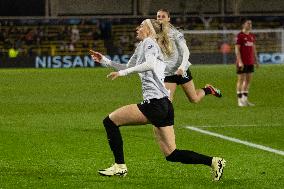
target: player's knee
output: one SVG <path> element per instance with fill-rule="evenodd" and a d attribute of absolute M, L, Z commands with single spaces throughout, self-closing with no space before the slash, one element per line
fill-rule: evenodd
<path fill-rule="evenodd" d="M 110 127 L 115 126 L 116 128 L 116 125 L 109 117 L 108 115 L 103 121 L 103 122 L 104 127 Z"/>
<path fill-rule="evenodd" d="M 191 97 L 188 98 L 191 103 L 197 103 L 201 100 L 200 99 L 196 98 L 189 98 Z"/>
<path fill-rule="evenodd" d="M 166 156 L 166 160 L 172 162 L 178 162 L 178 151 L 176 148 L 170 155 Z"/>

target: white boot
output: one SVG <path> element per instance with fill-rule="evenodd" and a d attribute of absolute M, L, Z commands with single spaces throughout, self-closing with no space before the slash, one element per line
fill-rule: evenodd
<path fill-rule="evenodd" d="M 247 105 L 243 100 L 243 98 L 238 98 L 238 106 L 241 107 L 247 106 Z"/>
<path fill-rule="evenodd" d="M 99 174 L 105 176 L 123 176 L 123 177 L 127 175 L 127 169 L 126 164 L 116 164 L 116 163 L 111 166 L 111 167 L 101 170 L 98 171 Z"/>
<path fill-rule="evenodd" d="M 248 101 L 248 97 L 247 96 L 243 96 L 242 99 L 243 103 L 247 106 L 254 106 L 256 105 Z"/>
<path fill-rule="evenodd" d="M 222 158 L 218 157 L 213 157 L 211 166 L 212 170 L 212 176 L 214 181 L 219 181 L 221 179 L 223 172 L 223 170 L 225 166 L 226 161 Z"/>

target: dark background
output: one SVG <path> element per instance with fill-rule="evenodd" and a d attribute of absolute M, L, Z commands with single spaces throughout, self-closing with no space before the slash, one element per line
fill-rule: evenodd
<path fill-rule="evenodd" d="M 45 12 L 45 0 L 20 0 L 22 1 L 16 0 L 17 1 L 11 0 L 0 0 L 0 16 L 44 16 Z"/>

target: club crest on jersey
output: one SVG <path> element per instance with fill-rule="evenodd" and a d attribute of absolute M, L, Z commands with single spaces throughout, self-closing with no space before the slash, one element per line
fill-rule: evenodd
<path fill-rule="evenodd" d="M 154 46 L 152 45 L 150 45 L 149 44 L 148 49 L 150 49 Z"/>

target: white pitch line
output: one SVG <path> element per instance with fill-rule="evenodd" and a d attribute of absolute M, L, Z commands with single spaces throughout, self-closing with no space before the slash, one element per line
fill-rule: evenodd
<path fill-rule="evenodd" d="M 258 125 L 218 125 L 220 126 L 214 125 L 216 126 L 212 125 L 206 125 L 202 126 L 195 126 L 198 128 L 216 128 L 221 127 L 219 128 L 230 127 L 255 127 Z"/>
<path fill-rule="evenodd" d="M 278 150 L 268 147 L 260 145 L 245 141 L 240 140 L 236 138 L 230 137 L 216 133 L 200 129 L 195 127 L 187 126 L 186 128 L 190 129 L 191 130 L 199 132 L 205 134 L 213 136 L 226 140 L 241 144 L 255 148 L 266 151 L 270 152 L 284 156 L 284 151 Z"/>
<path fill-rule="evenodd" d="M 255 125 L 251 124 L 253 125 L 208 125 L 196 126 L 194 127 L 201 128 L 218 128 L 233 127 L 278 127 L 282 126 L 281 124 L 267 125 Z"/>

